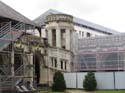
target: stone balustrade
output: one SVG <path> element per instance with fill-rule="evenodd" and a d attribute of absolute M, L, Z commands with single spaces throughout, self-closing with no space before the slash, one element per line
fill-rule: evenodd
<path fill-rule="evenodd" d="M 48 15 L 46 18 L 46 22 L 48 22 L 46 23 L 55 21 L 59 22 L 60 21 L 73 22 L 73 17 L 71 15 L 61 14 L 50 14 L 52 15 Z"/>

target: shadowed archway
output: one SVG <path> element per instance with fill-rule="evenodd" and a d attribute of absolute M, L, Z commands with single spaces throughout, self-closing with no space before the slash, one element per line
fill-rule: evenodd
<path fill-rule="evenodd" d="M 38 51 L 36 52 L 35 53 L 33 57 L 34 70 L 35 76 L 34 80 L 35 80 L 38 85 L 40 81 L 40 52 Z"/>

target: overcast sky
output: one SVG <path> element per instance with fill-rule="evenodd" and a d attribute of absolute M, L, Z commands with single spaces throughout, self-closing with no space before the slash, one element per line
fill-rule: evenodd
<path fill-rule="evenodd" d="M 62 12 L 67 13 L 72 15 L 83 19 L 94 23 L 102 25 L 106 27 L 111 28 L 118 31 L 123 32 L 125 32 L 125 0 L 2 0 L 2 1 L 16 10 L 21 13 L 25 16 L 32 20 L 39 16 L 43 13 L 49 9 L 54 9 Z"/>

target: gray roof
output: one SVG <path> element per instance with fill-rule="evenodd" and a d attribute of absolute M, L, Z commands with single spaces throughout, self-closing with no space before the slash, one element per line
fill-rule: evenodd
<path fill-rule="evenodd" d="M 35 23 L 29 19 L 18 12 L 4 3 L 1 1 L 0 2 L 0 17 L 8 18 L 16 21 L 22 22 L 27 24 L 36 25 L 36 23 Z M 37 26 L 38 26 L 38 25 L 37 24 Z"/>
<path fill-rule="evenodd" d="M 114 30 L 104 27 L 100 25 L 94 24 L 96 23 L 89 22 L 85 20 L 75 17 L 73 19 L 74 24 L 75 24 L 85 27 L 92 29 L 95 31 L 104 33 L 113 34 L 118 34 L 121 33 Z M 39 17 L 34 20 L 34 22 L 40 25 L 44 25 L 45 23 L 45 19 L 47 15 L 54 14 L 61 14 L 59 13 L 64 14 L 66 14 L 61 12 L 51 9 L 49 10 L 43 14 L 39 16 Z"/>

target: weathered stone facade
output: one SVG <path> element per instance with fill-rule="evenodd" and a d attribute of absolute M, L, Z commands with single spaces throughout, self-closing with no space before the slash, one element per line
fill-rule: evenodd
<path fill-rule="evenodd" d="M 45 83 L 45 81 L 49 81 L 48 82 L 51 86 L 53 79 L 53 75 L 55 72 L 55 71 L 59 70 L 63 72 L 70 72 L 71 68 L 70 69 L 73 55 L 73 50 L 72 52 L 73 46 L 73 35 L 74 31 L 73 24 L 73 17 L 69 15 L 61 14 L 53 14 L 46 17 L 46 22 L 44 30 L 45 29 L 47 33 L 48 45 L 49 43 L 49 45 L 47 49 L 47 65 L 48 67 L 46 69 L 44 68 L 41 69 L 44 74 L 41 73 L 42 76 L 41 77 L 40 83 Z M 47 73 L 43 72 L 46 70 Z"/>

